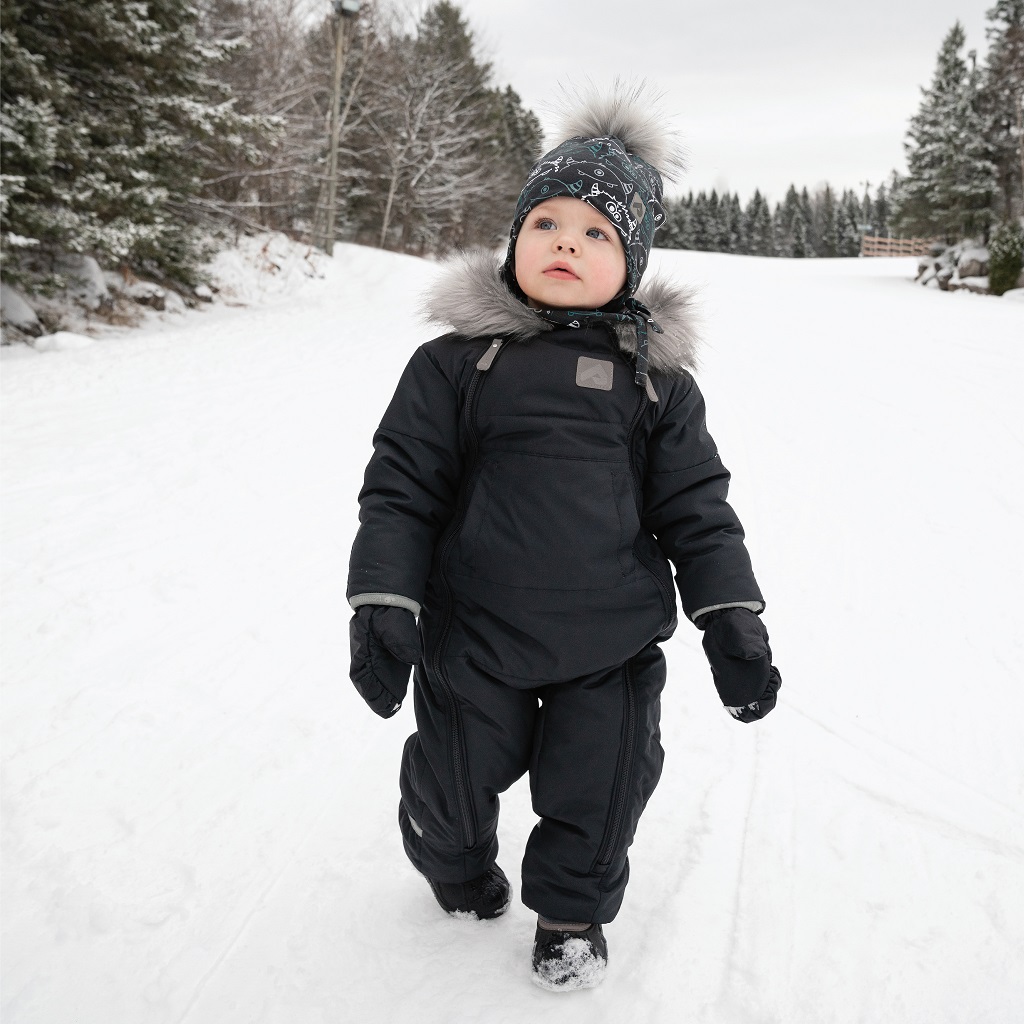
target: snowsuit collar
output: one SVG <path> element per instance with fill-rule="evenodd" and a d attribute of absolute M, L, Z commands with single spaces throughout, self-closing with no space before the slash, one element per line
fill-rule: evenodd
<path fill-rule="evenodd" d="M 521 341 L 558 327 L 514 297 L 502 281 L 499 262 L 487 251 L 460 253 L 446 260 L 439 280 L 423 303 L 422 312 L 428 321 L 451 328 L 468 338 L 494 333 Z M 693 291 L 655 276 L 635 296 L 649 311 L 663 332 L 649 334 L 648 357 L 650 370 L 673 376 L 696 369 L 698 344 Z M 613 325 L 620 349 L 634 356 L 637 350 L 636 328 L 628 322 Z"/>

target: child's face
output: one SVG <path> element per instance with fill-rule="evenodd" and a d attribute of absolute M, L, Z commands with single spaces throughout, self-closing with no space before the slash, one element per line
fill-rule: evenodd
<path fill-rule="evenodd" d="M 516 280 L 534 307 L 596 309 L 611 301 L 622 289 L 626 280 L 626 259 L 618 233 L 606 218 L 587 203 L 571 197 L 558 197 L 540 203 L 530 211 L 517 237 L 514 254 Z"/>

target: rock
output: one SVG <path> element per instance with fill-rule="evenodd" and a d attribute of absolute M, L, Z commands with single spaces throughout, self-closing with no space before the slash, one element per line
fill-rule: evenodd
<path fill-rule="evenodd" d="M 936 289 L 940 288 L 939 282 L 936 276 L 932 276 L 925 284 L 925 286 Z"/>
<path fill-rule="evenodd" d="M 920 279 L 930 270 L 934 270 L 934 260 L 930 257 L 924 257 L 919 260 L 918 265 L 917 274 L 915 279 Z"/>
<path fill-rule="evenodd" d="M 989 254 L 987 248 L 979 246 L 964 248 L 957 261 L 957 269 L 961 278 L 981 277 L 988 274 L 988 268 Z"/>
<path fill-rule="evenodd" d="M 213 302 L 214 298 L 214 294 L 209 285 L 205 284 L 199 284 L 194 289 L 194 293 L 197 298 L 204 302 Z"/>
<path fill-rule="evenodd" d="M 978 294 L 990 294 L 989 281 L 988 276 L 973 276 L 971 277 L 962 277 L 960 283 L 961 289 L 966 290 Z"/>
<path fill-rule="evenodd" d="M 184 313 L 187 307 L 183 298 L 176 292 L 168 289 L 165 293 L 165 311 L 173 313 Z"/>
<path fill-rule="evenodd" d="M 37 315 L 21 292 L 6 283 L 0 283 L 0 313 L 3 323 L 29 336 L 37 337 L 43 333 L 44 328 Z"/>
<path fill-rule="evenodd" d="M 81 334 L 65 331 L 59 331 L 52 334 L 44 335 L 38 338 L 32 343 L 34 348 L 41 352 L 64 351 L 73 351 L 89 347 L 94 344 L 94 339 Z"/>
<path fill-rule="evenodd" d="M 943 290 L 949 290 L 949 284 L 954 275 L 954 271 L 951 267 L 945 266 L 937 272 L 936 277 L 939 287 Z"/>
<path fill-rule="evenodd" d="M 67 279 L 67 293 L 72 299 L 91 311 L 110 308 L 112 304 L 106 277 L 96 260 L 92 257 L 74 253 L 63 253 L 56 258 L 54 268 Z"/>
<path fill-rule="evenodd" d="M 166 300 L 167 294 L 164 289 L 152 282 L 135 280 L 126 284 L 124 288 L 124 294 L 139 304 L 145 305 L 162 312 L 166 306 Z"/>
<path fill-rule="evenodd" d="M 934 286 L 938 288 L 938 282 L 936 281 L 937 271 L 935 267 L 930 265 L 923 272 L 919 279 L 919 283 L 926 286 L 934 282 Z"/>

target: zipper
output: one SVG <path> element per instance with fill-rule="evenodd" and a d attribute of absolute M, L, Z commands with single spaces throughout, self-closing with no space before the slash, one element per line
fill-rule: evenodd
<path fill-rule="evenodd" d="M 629 786 L 635 752 L 636 734 L 636 696 L 631 663 L 627 661 L 624 674 L 625 730 L 624 752 L 621 770 L 617 777 L 613 801 L 612 816 L 606 838 L 597 857 L 597 865 L 605 868 L 609 866 L 619 838 L 626 809 Z"/>
<path fill-rule="evenodd" d="M 453 608 L 451 591 L 445 572 L 452 548 L 460 532 L 468 503 L 468 488 L 462 496 L 454 523 L 443 546 L 439 560 L 439 576 L 442 592 L 442 623 L 440 639 L 435 649 L 432 661 L 435 676 L 440 682 L 446 698 L 453 727 L 449 731 L 449 756 L 462 826 L 464 849 L 469 850 L 475 846 L 477 840 L 475 820 L 468 790 L 465 771 L 461 714 L 455 692 L 443 668 L 443 655 L 450 636 Z M 467 390 L 464 408 L 469 445 L 467 461 L 467 476 L 472 475 L 478 452 L 478 439 L 475 423 L 475 403 L 482 377 L 492 366 L 503 345 L 503 339 L 495 338 L 490 346 L 479 359 Z"/>
<path fill-rule="evenodd" d="M 638 428 L 644 409 L 644 400 L 645 396 L 650 400 L 650 392 L 653 388 L 648 378 L 648 390 L 640 394 L 636 410 L 627 435 L 627 450 L 631 471 L 635 502 L 638 510 L 643 508 L 642 486 L 638 475 L 633 453 L 634 436 Z M 674 596 L 669 592 L 656 568 L 638 551 L 634 547 L 634 554 L 640 562 L 648 571 L 655 581 L 661 593 L 667 622 L 671 616 L 675 606 Z"/>

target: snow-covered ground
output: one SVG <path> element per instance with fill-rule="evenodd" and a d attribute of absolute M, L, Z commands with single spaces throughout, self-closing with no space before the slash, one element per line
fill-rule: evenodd
<path fill-rule="evenodd" d="M 911 286 L 915 260 L 787 261 L 682 252 L 656 254 L 658 265 L 701 287 L 707 345 L 701 382 L 768 607 L 765 616 L 784 681 L 778 709 L 756 728 L 735 724 L 718 704 L 695 629 L 684 624 L 666 647 L 670 671 L 663 716 L 667 769 L 638 831 L 624 911 L 607 930 L 612 963 L 606 984 L 591 992 L 552 996 L 527 980 L 533 918 L 518 902 L 505 918 L 485 924 L 445 918 L 404 858 L 395 821 L 399 749 L 412 724 L 411 707 L 386 723 L 364 708 L 348 681 L 346 566 L 370 436 L 410 352 L 432 332 L 415 320 L 416 292 L 428 286 L 437 268 L 412 258 L 342 245 L 320 281 L 299 276 L 249 309 L 214 307 L 72 351 L 4 350 L 2 363 L 3 1017 L 6 1024 L 320 1024 L 324 1022 L 780 1022 L 1010 1023 L 1024 1018 L 1024 770 L 1020 734 L 1024 713 L 1024 450 L 1024 306 Z M 503 801 L 501 862 L 514 880 L 532 818 L 525 779 Z"/>

